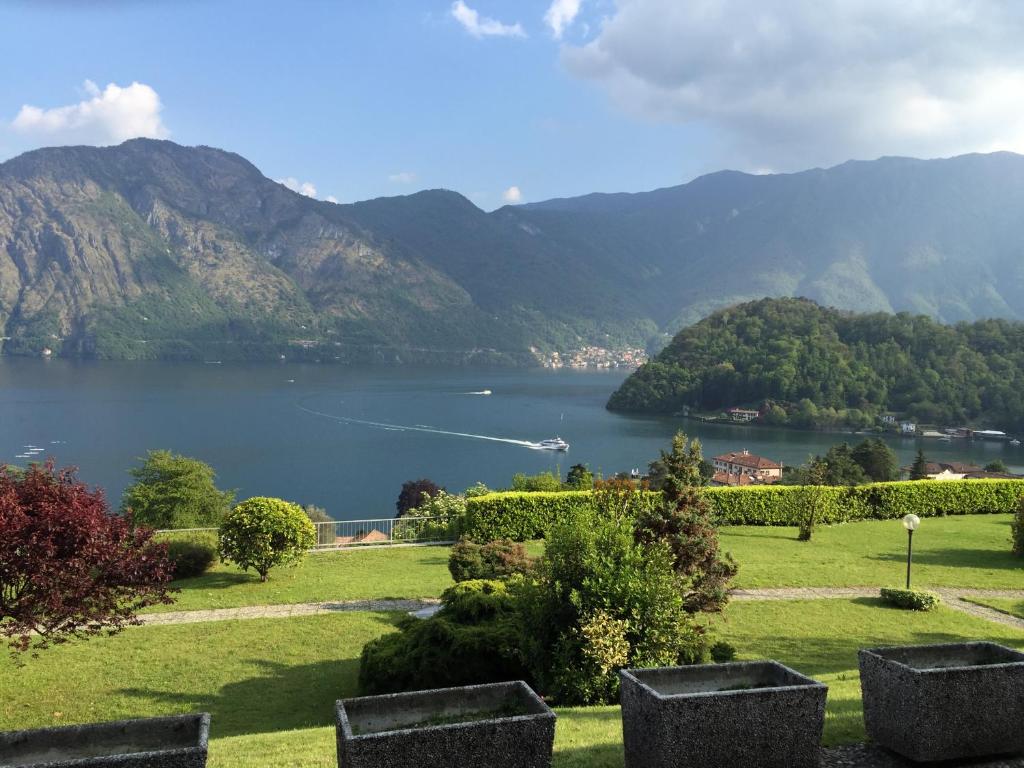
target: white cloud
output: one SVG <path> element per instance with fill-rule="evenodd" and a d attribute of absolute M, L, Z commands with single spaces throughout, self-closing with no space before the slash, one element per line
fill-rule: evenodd
<path fill-rule="evenodd" d="M 616 7 L 591 43 L 563 48 L 563 62 L 575 75 L 601 83 L 614 101 L 629 112 L 655 120 L 703 123 L 731 153 L 726 160 L 751 167 L 791 168 L 887 154 L 934 156 L 998 149 L 1024 149 L 1024 4 L 1009 0 L 902 0 L 762 0 L 755 5 L 743 0 L 616 0 Z"/>
<path fill-rule="evenodd" d="M 545 22 L 550 28 L 555 38 L 560 39 L 565 31 L 572 23 L 579 13 L 582 0 L 553 0 L 544 17 Z"/>
<path fill-rule="evenodd" d="M 136 82 L 124 87 L 111 83 L 101 90 L 93 81 L 86 80 L 83 87 L 86 99 L 74 104 L 51 108 L 42 108 L 25 104 L 11 123 L 12 130 L 44 143 L 110 145 L 137 137 L 164 138 L 170 135 L 160 116 L 162 105 L 156 91 L 148 85 Z"/>
<path fill-rule="evenodd" d="M 504 191 L 502 196 L 503 200 L 506 204 L 519 204 L 522 200 L 522 192 L 518 186 L 513 185 Z"/>
<path fill-rule="evenodd" d="M 317 198 L 317 190 L 314 184 L 308 181 L 303 182 L 294 177 L 285 177 L 287 178 L 277 179 L 276 181 L 293 191 L 308 197 Z"/>
<path fill-rule="evenodd" d="M 489 36 L 516 37 L 527 37 L 520 23 L 508 24 L 489 18 L 480 16 L 478 12 L 470 7 L 462 0 L 455 0 L 451 7 L 451 14 L 464 28 L 471 35 L 478 38 Z"/>
<path fill-rule="evenodd" d="M 332 195 L 328 195 L 324 199 L 328 202 L 335 204 L 339 204 L 339 200 L 336 197 Z"/>
<path fill-rule="evenodd" d="M 401 171 L 388 176 L 388 180 L 393 183 L 406 185 L 415 183 L 417 179 L 417 176 L 415 172 L 407 171 Z"/>

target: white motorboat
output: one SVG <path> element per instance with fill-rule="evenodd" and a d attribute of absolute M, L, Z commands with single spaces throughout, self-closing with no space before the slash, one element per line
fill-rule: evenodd
<path fill-rule="evenodd" d="M 554 438 L 543 440 L 536 444 L 538 448 L 544 450 L 567 451 L 570 445 L 559 437 Z"/>

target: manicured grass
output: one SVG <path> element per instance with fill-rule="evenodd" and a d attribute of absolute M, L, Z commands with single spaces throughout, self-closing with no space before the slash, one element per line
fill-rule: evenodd
<path fill-rule="evenodd" d="M 830 599 L 803 601 L 736 602 L 729 606 L 723 619 L 714 627 L 714 634 L 734 644 L 740 659 L 772 658 L 829 685 L 824 741 L 827 745 L 860 741 L 864 736 L 858 672 L 857 651 L 862 648 L 890 645 L 926 644 L 964 640 L 989 640 L 1024 649 L 1024 633 L 1003 625 L 984 621 L 943 607 L 931 612 L 906 611 L 886 606 L 876 597 L 850 600 Z"/>
<path fill-rule="evenodd" d="M 334 766 L 333 701 L 356 693 L 359 653 L 365 641 L 391 630 L 398 614 L 352 613 L 284 619 L 273 619 L 132 628 L 117 636 L 54 648 L 19 668 L 6 658 L 0 659 L 0 730 L 207 710 L 213 715 L 210 768 Z M 890 644 L 939 642 L 963 639 L 989 639 L 1024 648 L 1024 633 L 946 609 L 924 614 L 885 608 L 877 599 L 810 601 L 735 602 L 715 623 L 712 634 L 735 644 L 741 658 L 774 658 L 830 685 L 825 741 L 830 744 L 862 739 L 856 652 L 859 648 Z M 617 707 L 559 710 L 555 768 L 622 768 L 621 729 Z"/>
<path fill-rule="evenodd" d="M 151 611 L 206 609 L 341 600 L 438 597 L 452 582 L 447 569 L 448 547 L 398 547 L 322 553 L 308 556 L 298 567 L 274 569 L 267 584 L 261 584 L 254 573 L 243 573 L 233 566 L 218 564 L 204 576 L 175 583 L 181 589 L 173 606 L 158 606 Z M 867 521 L 817 529 L 811 542 L 796 541 L 796 529 L 767 527 L 723 527 L 722 548 L 731 552 L 741 565 L 736 587 L 830 586 L 888 586 L 901 584 L 905 571 L 906 535 L 899 521 Z M 915 536 L 914 573 L 917 586 L 1024 589 L 1024 562 L 1009 551 L 1009 515 L 982 515 L 926 519 Z M 543 551 L 543 542 L 529 542 L 526 549 L 535 556 Z"/>
<path fill-rule="evenodd" d="M 1024 619 L 1024 600 L 1019 599 L 999 598 L 978 598 L 973 597 L 966 598 L 969 602 L 988 607 L 1019 618 Z"/>
<path fill-rule="evenodd" d="M 297 567 L 272 569 L 267 583 L 260 583 L 257 574 L 243 572 L 232 565 L 217 564 L 206 575 L 174 583 L 180 590 L 173 605 L 153 607 L 151 611 L 172 611 L 347 600 L 438 597 L 453 582 L 447 569 L 448 547 L 431 546 L 380 548 L 309 554 Z"/>
<path fill-rule="evenodd" d="M 899 520 L 891 521 L 867 521 L 817 528 L 810 543 L 796 541 L 796 528 L 731 526 L 722 528 L 722 548 L 732 553 L 741 566 L 734 586 L 753 588 L 796 586 L 890 586 L 901 584 L 905 576 L 907 535 Z M 924 519 L 914 537 L 914 580 L 917 587 L 958 587 L 1024 589 L 1024 561 L 1010 552 L 1010 515 L 974 515 Z"/>
<path fill-rule="evenodd" d="M 333 723 L 333 701 L 356 692 L 359 654 L 364 643 L 391 630 L 399 614 L 345 613 L 286 619 L 267 619 L 129 628 L 119 635 L 51 648 L 18 668 L 4 653 L 0 660 L 0 730 L 196 711 L 211 712 L 213 736 L 278 731 Z"/>

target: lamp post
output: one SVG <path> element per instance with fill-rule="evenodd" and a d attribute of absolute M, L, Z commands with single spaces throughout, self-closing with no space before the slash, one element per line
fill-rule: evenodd
<path fill-rule="evenodd" d="M 902 523 L 908 534 L 907 570 L 906 581 L 906 589 L 910 591 L 911 585 L 911 569 L 912 547 L 912 539 L 914 531 L 920 526 L 920 519 L 917 515 L 909 514 L 902 518 Z"/>

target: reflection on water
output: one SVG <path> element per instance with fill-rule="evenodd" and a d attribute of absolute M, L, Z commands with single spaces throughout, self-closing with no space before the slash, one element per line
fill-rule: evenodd
<path fill-rule="evenodd" d="M 392 515 L 402 481 L 426 476 L 456 492 L 480 480 L 493 487 L 507 484 L 514 472 L 565 471 L 577 461 L 605 474 L 647 466 L 680 427 L 701 439 L 708 455 L 744 448 L 789 463 L 800 463 L 837 441 L 861 439 L 856 436 L 697 423 L 677 418 L 637 418 L 608 413 L 603 406 L 626 372 L 533 371 L 354 368 L 286 364 L 218 365 L 155 363 L 86 363 L 0 358 L 0 460 L 23 464 L 34 456 L 54 456 L 58 463 L 80 466 L 82 479 L 105 488 L 114 505 L 130 479 L 126 472 L 147 449 L 164 448 L 198 457 L 214 465 L 223 487 L 237 488 L 240 496 L 271 495 L 323 506 L 339 520 Z M 1024 463 L 1023 449 L 999 443 L 924 441 L 927 457 L 968 460 L 983 464 L 1000 457 L 1013 467 Z M 910 464 L 919 444 L 916 439 L 890 439 L 902 462 Z M 572 446 L 567 453 L 526 449 L 559 435 Z"/>

